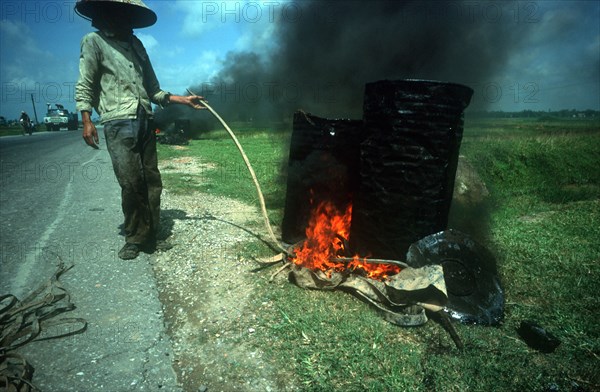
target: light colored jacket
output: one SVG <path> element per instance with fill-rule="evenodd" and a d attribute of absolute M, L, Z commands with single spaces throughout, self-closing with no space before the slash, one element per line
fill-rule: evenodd
<path fill-rule="evenodd" d="M 91 111 L 93 107 L 101 117 L 101 124 L 112 120 L 135 119 L 138 105 L 142 106 L 151 117 L 152 113 L 151 102 L 163 106 L 169 103 L 170 94 L 161 89 L 144 46 L 138 38 L 132 35 L 128 42 L 118 40 L 103 32 L 98 31 L 85 35 L 81 42 L 81 49 L 79 69 L 79 78 L 76 86 L 75 97 L 77 111 Z"/>

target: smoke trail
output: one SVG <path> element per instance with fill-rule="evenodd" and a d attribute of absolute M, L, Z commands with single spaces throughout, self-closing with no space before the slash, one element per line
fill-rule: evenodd
<path fill-rule="evenodd" d="M 431 79 L 465 84 L 475 88 L 492 80 L 503 67 L 510 54 L 523 39 L 528 27 L 509 7 L 520 7 L 519 2 L 433 1 L 429 2 L 371 1 L 312 1 L 293 2 L 298 11 L 293 20 L 282 18 L 277 19 L 272 37 L 277 41 L 268 52 L 230 52 L 224 62 L 224 67 L 213 80 L 200 83 L 192 88 L 208 97 L 213 106 L 228 119 L 281 121 L 290 118 L 295 110 L 302 109 L 320 116 L 360 118 L 362 113 L 362 97 L 365 83 L 383 79 Z M 470 107 L 481 108 L 487 103 L 476 96 Z"/>

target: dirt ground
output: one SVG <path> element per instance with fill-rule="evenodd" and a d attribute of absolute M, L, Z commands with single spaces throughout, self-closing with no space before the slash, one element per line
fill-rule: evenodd
<path fill-rule="evenodd" d="M 263 352 L 252 342 L 260 328 L 259 313 L 273 306 L 269 301 L 262 301 L 257 293 L 256 276 L 251 270 L 257 267 L 257 263 L 241 254 L 241 243 L 256 239 L 251 233 L 265 231 L 259 226 L 261 217 L 258 209 L 235 200 L 198 193 L 187 195 L 177 195 L 166 190 L 163 194 L 161 224 L 174 248 L 156 255 L 153 267 L 165 316 L 168 332 L 172 340 L 175 354 L 174 363 L 178 378 L 185 391 L 274 391 L 289 390 L 278 377 L 276 371 L 263 357 Z M 182 161 L 180 157 L 177 161 L 161 163 L 165 170 L 178 170 Z M 180 169 L 189 173 L 198 162 L 189 159 Z"/>

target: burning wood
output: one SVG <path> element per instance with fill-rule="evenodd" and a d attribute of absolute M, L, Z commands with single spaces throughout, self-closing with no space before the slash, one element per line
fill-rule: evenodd
<path fill-rule="evenodd" d="M 388 321 L 401 325 L 420 325 L 427 321 L 424 309 L 438 311 L 442 309 L 447 299 L 442 267 L 438 266 L 430 266 L 417 269 L 409 267 L 401 261 L 363 258 L 357 256 L 349 257 L 348 238 L 351 224 L 352 206 L 348 205 L 341 212 L 332 202 L 321 202 L 314 210 L 306 230 L 306 239 L 291 252 L 291 278 L 299 287 L 324 290 L 339 288 L 349 289 L 355 294 L 380 309 Z"/>
<path fill-rule="evenodd" d="M 340 272 L 347 271 L 364 273 L 369 279 L 384 280 L 392 275 L 398 274 L 401 269 L 399 263 L 387 260 L 382 263 L 374 262 L 356 255 L 349 257 L 348 241 L 350 231 L 352 211 L 352 204 L 348 205 L 343 212 L 337 209 L 331 202 L 326 201 L 320 203 L 314 211 L 309 221 L 309 225 L 306 231 L 306 239 L 299 248 L 294 249 L 292 263 L 311 269 L 323 271 L 329 276 L 334 272 Z"/>

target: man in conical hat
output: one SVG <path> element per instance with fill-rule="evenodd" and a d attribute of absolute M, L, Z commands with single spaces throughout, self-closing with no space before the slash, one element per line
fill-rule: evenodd
<path fill-rule="evenodd" d="M 170 248 L 169 244 L 158 238 L 162 183 L 157 164 L 156 137 L 151 125 L 152 113 L 151 102 L 163 107 L 172 104 L 181 104 L 203 110 L 202 97 L 173 95 L 161 89 L 143 44 L 133 33 L 132 29 L 150 26 L 156 22 L 156 14 L 139 0 L 79 0 L 75 6 L 76 12 L 83 17 L 90 19 L 97 30 L 84 36 L 81 43 L 79 77 L 76 87 L 76 106 L 82 117 L 84 141 L 91 147 L 98 148 L 99 139 L 96 128 L 91 120 L 92 108 L 100 114 L 108 149 L 115 173 L 122 190 L 122 207 L 124 215 L 124 230 L 126 243 L 118 253 L 121 259 L 135 259 L 141 251 L 151 252 L 157 249 L 162 250 Z"/>

